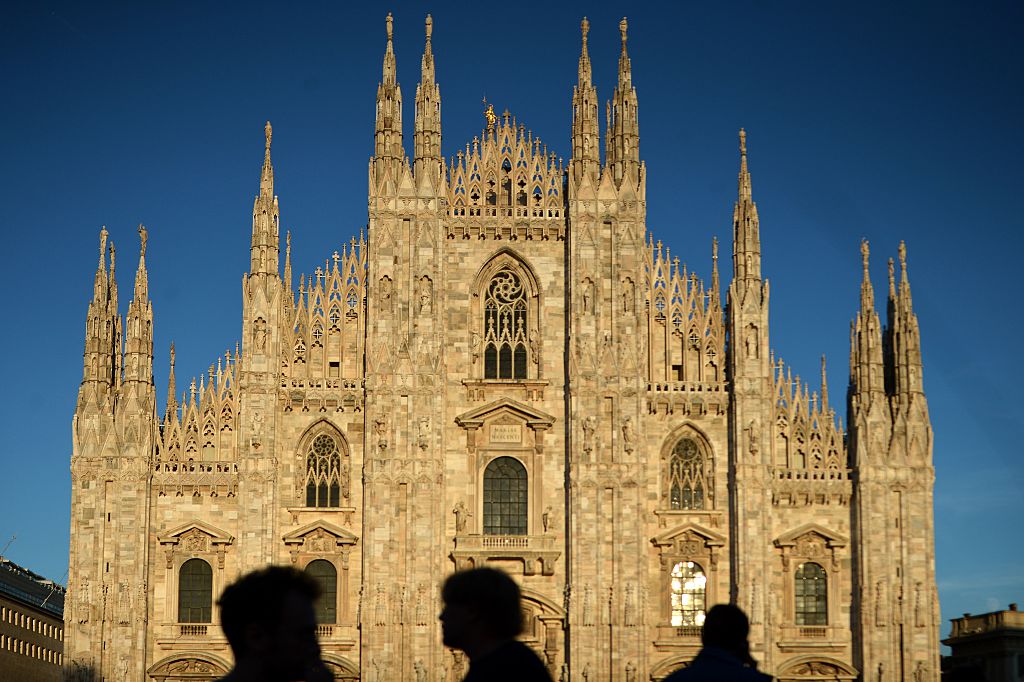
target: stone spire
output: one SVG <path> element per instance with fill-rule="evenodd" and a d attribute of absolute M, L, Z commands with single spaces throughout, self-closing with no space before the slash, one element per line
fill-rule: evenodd
<path fill-rule="evenodd" d="M 752 199 L 751 180 L 747 162 L 746 133 L 742 128 L 739 133 L 740 157 L 740 169 L 738 179 L 738 198 L 734 206 L 733 227 L 733 260 L 734 278 L 738 280 L 761 280 L 761 254 L 759 232 L 759 221 L 756 204 Z"/>
<path fill-rule="evenodd" d="M 920 342 L 920 333 L 917 318 L 913 310 L 907 266 L 907 253 L 905 244 L 902 240 L 899 246 L 900 280 L 897 293 L 890 306 L 891 316 L 889 322 L 892 338 L 891 348 L 893 355 L 894 381 L 893 391 L 898 401 L 906 401 L 911 395 L 923 394 L 922 369 Z"/>
<path fill-rule="evenodd" d="M 624 17 L 619 24 L 622 48 L 618 64 L 618 78 L 611 102 L 607 107 L 608 119 L 608 133 L 606 143 L 606 165 L 612 172 L 616 185 L 621 184 L 624 178 L 631 177 L 633 182 L 638 183 L 640 166 L 639 149 L 638 108 L 636 91 L 632 84 L 631 65 L 627 50 L 627 21 Z"/>
<path fill-rule="evenodd" d="M 441 99 L 438 85 L 435 80 L 435 68 L 431 42 L 433 19 L 428 14 L 425 24 L 426 41 L 421 63 L 421 80 L 417 87 L 415 105 L 414 158 L 414 173 L 418 180 L 425 171 L 434 181 L 439 180 L 442 168 L 441 149 Z"/>
<path fill-rule="evenodd" d="M 83 360 L 83 378 L 79 398 L 79 411 L 90 402 L 102 403 L 108 391 L 116 385 L 115 372 L 120 360 L 120 319 L 117 312 L 116 299 L 116 288 L 112 287 L 112 272 L 108 275 L 106 260 L 108 249 L 108 233 L 104 226 L 100 232 L 99 261 L 94 278 L 94 290 L 88 307 Z M 109 244 L 110 252 L 113 255 L 113 245 Z"/>
<path fill-rule="evenodd" d="M 595 178 L 600 169 L 600 141 L 597 93 L 592 81 L 592 71 L 587 44 L 589 28 L 589 21 L 584 17 L 581 23 L 582 39 L 582 46 L 578 69 L 578 81 L 573 90 L 572 150 L 573 157 L 571 165 L 573 178 L 578 183 L 585 174 L 592 174 Z"/>
<path fill-rule="evenodd" d="M 140 253 L 133 293 L 133 298 L 129 304 L 125 320 L 124 379 L 126 383 L 137 382 L 153 384 L 152 350 L 153 326 L 153 308 L 148 296 L 148 277 L 145 261 L 148 234 L 146 228 L 141 224 L 137 227 L 140 238 Z"/>
<path fill-rule="evenodd" d="M 165 414 L 165 422 L 169 423 L 172 421 L 177 411 L 176 392 L 175 362 L 176 356 L 173 340 L 170 345 L 170 365 L 168 379 L 168 385 Z"/>
<path fill-rule="evenodd" d="M 388 170 L 395 179 L 405 157 L 402 140 L 401 90 L 396 78 L 396 60 L 393 47 L 393 20 L 390 12 L 386 18 L 386 30 L 387 40 L 383 64 L 382 79 L 378 86 L 376 105 L 374 168 L 378 179 Z"/>
<path fill-rule="evenodd" d="M 860 301 L 860 308 L 854 321 L 851 332 L 851 393 L 868 399 L 883 396 L 885 391 L 881 327 L 874 303 L 874 294 L 869 273 L 869 259 L 870 251 L 868 243 L 865 239 L 861 245 L 863 272 Z"/>
<path fill-rule="evenodd" d="M 251 246 L 251 254 L 250 275 L 269 275 L 276 276 L 278 272 L 279 244 L 279 202 L 274 192 L 274 179 L 270 153 L 272 137 L 272 128 L 269 120 L 265 125 L 265 153 L 260 182 L 260 191 L 254 201 Z"/>

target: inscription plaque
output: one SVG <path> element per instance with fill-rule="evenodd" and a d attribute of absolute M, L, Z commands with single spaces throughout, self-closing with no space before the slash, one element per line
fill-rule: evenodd
<path fill-rule="evenodd" d="M 490 443 L 522 443 L 522 424 L 494 424 L 490 426 Z"/>

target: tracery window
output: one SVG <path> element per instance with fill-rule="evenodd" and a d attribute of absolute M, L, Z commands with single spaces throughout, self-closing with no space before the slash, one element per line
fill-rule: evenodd
<path fill-rule="evenodd" d="M 702 626 L 705 620 L 706 608 L 706 589 L 707 579 L 701 566 L 694 561 L 680 561 L 674 565 L 671 574 L 671 623 L 672 627 L 691 626 Z"/>
<path fill-rule="evenodd" d="M 514 457 L 498 457 L 490 462 L 484 472 L 484 533 L 498 535 L 527 535 L 527 504 L 528 478 L 525 466 Z"/>
<path fill-rule="evenodd" d="M 520 277 L 510 270 L 502 269 L 491 279 L 486 291 L 484 311 L 484 362 L 485 378 L 526 379 L 528 363 L 528 349 L 527 292 Z"/>
<path fill-rule="evenodd" d="M 817 563 L 808 562 L 799 566 L 795 574 L 795 617 L 797 625 L 827 625 L 827 576 L 823 567 Z"/>
<path fill-rule="evenodd" d="M 708 487 L 704 458 L 697 443 L 689 438 L 682 438 L 675 445 L 669 459 L 668 483 L 670 508 L 682 510 L 704 510 Z"/>
<path fill-rule="evenodd" d="M 340 452 L 335 438 L 327 434 L 318 434 L 311 442 L 307 451 L 306 502 L 306 507 L 340 507 L 342 465 Z"/>
<path fill-rule="evenodd" d="M 330 561 L 319 559 L 311 562 L 305 568 L 306 573 L 317 582 L 320 587 L 320 595 L 314 605 L 317 620 L 317 624 L 335 624 L 337 617 L 337 569 Z"/>
<path fill-rule="evenodd" d="M 183 563 L 179 571 L 178 596 L 178 623 L 212 623 L 212 569 L 206 561 L 194 557 Z"/>

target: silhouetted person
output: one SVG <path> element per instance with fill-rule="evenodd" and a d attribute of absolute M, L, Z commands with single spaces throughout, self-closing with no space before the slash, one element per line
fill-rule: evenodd
<path fill-rule="evenodd" d="M 271 566 L 245 575 L 225 589 L 218 603 L 222 627 L 235 658 L 234 668 L 219 682 L 332 682 L 333 676 L 320 659 L 320 649 L 316 634 L 316 619 L 313 605 L 320 592 L 318 584 L 305 573 L 289 567 Z"/>
<path fill-rule="evenodd" d="M 710 609 L 703 624 L 702 639 L 703 647 L 690 665 L 671 674 L 663 682 L 770 682 L 771 676 L 758 672 L 754 661 L 750 654 L 748 641 L 749 625 L 748 619 L 741 609 L 731 604 L 719 604 Z"/>
<path fill-rule="evenodd" d="M 523 631 L 519 586 L 503 571 L 487 568 L 479 568 L 455 573 L 447 579 L 442 589 L 443 609 L 439 616 L 442 626 L 443 644 L 464 651 L 470 660 L 469 671 L 462 682 L 551 682 L 551 677 L 538 656 L 528 647 L 514 638 Z"/>

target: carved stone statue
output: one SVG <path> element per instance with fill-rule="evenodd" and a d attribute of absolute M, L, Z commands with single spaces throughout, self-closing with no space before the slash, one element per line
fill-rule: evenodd
<path fill-rule="evenodd" d="M 589 453 L 592 452 L 594 445 L 594 434 L 596 427 L 596 420 L 592 415 L 584 419 L 581 424 L 583 432 L 583 444 L 582 448 L 585 453 Z"/>
<path fill-rule="evenodd" d="M 431 422 L 430 418 L 426 416 L 421 416 L 418 421 L 417 446 L 425 450 L 429 445 L 430 440 Z"/>
<path fill-rule="evenodd" d="M 760 430 L 756 419 L 751 419 L 748 426 L 749 450 L 751 456 L 757 456 L 759 452 L 760 442 Z"/>
<path fill-rule="evenodd" d="M 586 278 L 583 283 L 582 294 L 583 313 L 594 313 L 593 308 L 594 286 L 592 281 Z"/>
<path fill-rule="evenodd" d="M 552 506 L 547 506 L 544 510 L 542 514 L 542 522 L 544 534 L 549 532 L 552 512 Z"/>
<path fill-rule="evenodd" d="M 459 500 L 453 510 L 453 514 L 455 515 L 456 529 L 456 533 L 460 535 L 465 533 L 468 519 L 472 514 L 461 500 Z"/>
<path fill-rule="evenodd" d="M 417 659 L 414 664 L 414 670 L 416 677 L 416 682 L 426 682 L 427 678 L 427 671 L 426 667 L 421 659 Z"/>
<path fill-rule="evenodd" d="M 425 275 L 420 278 L 417 290 L 418 313 L 422 315 L 430 314 L 432 310 L 432 284 L 431 279 Z"/>
<path fill-rule="evenodd" d="M 254 323 L 253 340 L 255 352 L 260 353 L 265 352 L 268 336 L 267 322 L 262 317 L 258 317 Z"/>
<path fill-rule="evenodd" d="M 386 414 L 382 414 L 374 419 L 374 429 L 377 439 L 377 444 L 380 450 L 386 450 L 388 446 L 388 437 L 387 433 L 388 427 L 388 422 Z"/>
<path fill-rule="evenodd" d="M 636 682 L 636 676 L 637 670 L 635 665 L 633 661 L 629 661 L 626 666 L 625 673 L 625 678 L 626 682 Z"/>
<path fill-rule="evenodd" d="M 635 446 L 636 436 L 632 416 L 626 416 L 623 421 L 622 426 L 622 433 L 624 446 L 624 450 L 629 453 L 633 452 Z"/>

